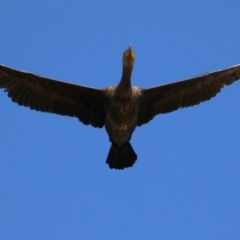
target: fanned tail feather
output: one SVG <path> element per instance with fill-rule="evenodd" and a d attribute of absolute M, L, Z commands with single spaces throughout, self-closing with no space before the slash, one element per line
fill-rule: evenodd
<path fill-rule="evenodd" d="M 113 145 L 111 146 L 106 162 L 109 166 L 112 170 L 112 168 L 117 169 L 123 169 L 128 167 L 132 167 L 136 160 L 137 160 L 137 156 L 130 143 L 126 143 L 128 144 L 124 147 L 124 149 L 119 152 L 113 147 Z"/>

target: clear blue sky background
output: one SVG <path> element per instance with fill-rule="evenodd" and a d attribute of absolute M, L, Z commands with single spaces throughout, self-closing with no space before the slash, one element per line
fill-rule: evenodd
<path fill-rule="evenodd" d="M 0 94 L 0 239 L 69 239 L 240 239 L 240 81 L 226 88 L 215 98 L 198 106 L 155 117 L 149 124 L 136 129 L 131 142 L 138 155 L 138 160 L 134 167 L 122 171 L 110 170 L 105 162 L 110 146 L 105 129 L 96 129 L 82 124 L 77 119 L 36 112 L 12 103 L 1 89 Z M 71 0 L 67 1 L 25 0 L 2 0 L 0 4 L 0 63 L 21 70 L 32 72 L 43 76 L 93 87 L 104 87 L 117 84 L 121 75 L 122 65 L 122 53 L 131 42 L 136 54 L 136 60 L 133 75 L 133 84 L 142 87 L 154 86 L 195 76 L 213 70 L 217 70 L 240 63 L 240 0 L 226 1 L 205 0 L 199 1 L 153 1 Z"/>

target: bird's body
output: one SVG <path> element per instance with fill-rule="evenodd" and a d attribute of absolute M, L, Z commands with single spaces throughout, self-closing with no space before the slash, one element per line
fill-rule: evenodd
<path fill-rule="evenodd" d="M 140 104 L 141 90 L 136 87 L 131 87 L 131 94 L 128 96 L 119 96 L 118 91 L 115 87 L 109 87 L 106 92 L 108 96 L 106 106 L 105 127 L 107 132 L 109 136 L 109 139 L 112 144 L 107 160 L 107 162 L 111 168 L 123 169 L 121 168 L 132 166 L 137 158 L 137 155 L 134 153 L 129 161 L 128 159 L 126 164 L 125 162 L 126 160 L 132 152 L 133 150 L 129 148 L 129 142 L 138 122 L 137 118 L 139 110 Z"/>
<path fill-rule="evenodd" d="M 96 127 L 101 127 L 105 126 L 109 139 L 112 144 L 106 161 L 110 168 L 121 169 L 132 166 L 136 160 L 137 156 L 130 143 L 131 136 L 137 126 L 140 126 L 150 121 L 158 114 L 168 113 L 181 108 L 193 106 L 205 101 L 209 100 L 217 94 L 225 85 L 229 85 L 240 78 L 240 65 L 238 65 L 219 71 L 209 73 L 190 79 L 146 89 L 131 86 L 131 75 L 134 63 L 135 55 L 130 45 L 123 55 L 123 72 L 119 84 L 115 87 L 110 87 L 103 89 L 96 89 L 49 79 L 29 73 L 19 71 L 0 65 L 0 88 L 5 89 L 12 101 L 38 111 L 53 113 L 66 116 L 77 117 L 82 123 Z"/>
<path fill-rule="evenodd" d="M 131 87 L 132 91 L 131 95 L 127 97 L 121 97 L 117 96 L 116 92 L 116 88 L 111 87 L 107 89 L 107 91 L 109 97 L 106 106 L 105 127 L 108 133 L 110 141 L 116 144 L 121 148 L 126 142 L 130 140 L 131 136 L 137 125 L 137 118 L 139 110 L 141 93 L 140 89 L 136 87 Z"/>

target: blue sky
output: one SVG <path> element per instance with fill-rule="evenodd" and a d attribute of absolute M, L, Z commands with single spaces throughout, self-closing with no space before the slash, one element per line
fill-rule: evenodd
<path fill-rule="evenodd" d="M 0 239 L 193 239 L 240 239 L 240 106 L 240 81 L 224 89 L 216 98 L 195 107 L 181 110 L 169 114 L 157 116 L 148 124 L 136 129 L 131 142 L 138 155 L 138 160 L 133 168 L 122 171 L 110 170 L 105 162 L 110 146 L 105 129 L 96 129 L 82 124 L 77 119 L 41 113 L 13 104 L 4 92 L 0 89 L 0 106 L 1 110 L 0 127 L 0 187 L 1 191 L 0 204 Z M 240 63 L 240 21 L 239 14 L 240 2 L 236 0 L 230 1 L 135 1 L 96 1 L 71 0 L 67 1 L 25 0 L 19 1 L 9 0 L 0 2 L 0 63 L 21 70 L 56 79 L 88 86 L 101 88 L 117 84 L 121 76 L 122 64 L 121 60 L 123 52 L 130 42 L 135 50 L 136 60 L 132 78 L 133 84 L 142 87 L 149 87 L 189 78 L 210 71 L 217 70 Z"/>

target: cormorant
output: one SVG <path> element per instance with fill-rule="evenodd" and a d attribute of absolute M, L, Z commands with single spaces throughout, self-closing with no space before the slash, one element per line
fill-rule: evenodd
<path fill-rule="evenodd" d="M 201 102 L 209 100 L 217 94 L 225 85 L 229 85 L 240 78 L 240 64 L 223 70 L 212 72 L 189 79 L 156 87 L 145 89 L 137 87 L 131 85 L 131 75 L 135 59 L 135 54 L 130 44 L 128 49 L 123 52 L 123 65 L 122 76 L 119 83 L 116 87 L 110 87 L 103 89 L 96 89 L 87 87 L 58 81 L 38 76 L 30 73 L 19 71 L 0 65 L 0 88 L 5 89 L 12 101 L 35 110 L 78 118 L 84 124 L 101 128 L 105 126 L 109 139 L 112 144 L 106 162 L 110 168 L 121 169 L 132 166 L 136 160 L 137 156 L 130 143 L 131 136 L 137 126 L 140 126 L 150 121 L 158 114 L 168 113 L 181 108 L 197 105 Z"/>

